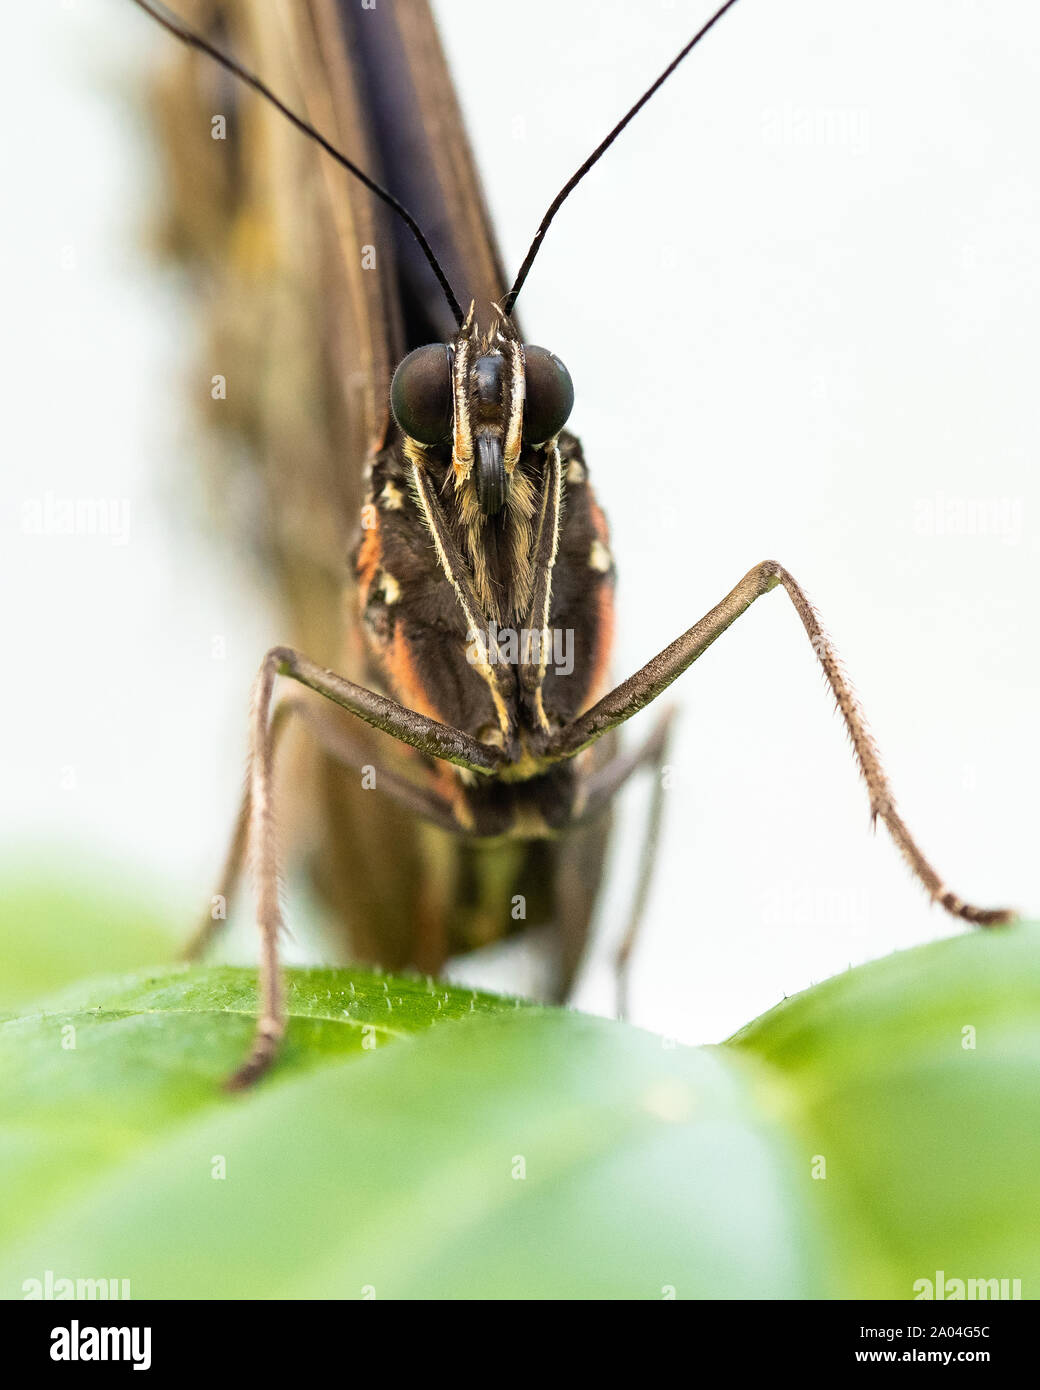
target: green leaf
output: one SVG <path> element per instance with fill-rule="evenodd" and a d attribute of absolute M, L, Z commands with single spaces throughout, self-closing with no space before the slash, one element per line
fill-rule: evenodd
<path fill-rule="evenodd" d="M 1020 1279 L 1024 1298 L 1040 1294 L 1040 929 L 1026 924 L 998 931 L 965 935 L 900 953 L 834 978 L 770 1011 L 731 1041 L 764 1061 L 787 1080 L 798 1103 L 793 1119 L 807 1150 L 827 1157 L 827 1179 L 817 1184 L 830 1226 L 845 1242 L 841 1263 L 854 1274 L 857 1296 L 912 1298 L 914 1281 L 936 1277 Z"/>
<path fill-rule="evenodd" d="M 0 1144 L 0 1192 L 4 1193 L 1 1233 L 24 1228 L 44 1216 L 64 1194 L 81 1190 L 97 1175 L 201 1113 L 229 1105 L 219 1086 L 246 1052 L 254 1031 L 257 1003 L 255 971 L 230 967 L 194 970 L 184 967 L 75 986 L 36 1012 L 0 1025 L 0 1112 L 8 1117 Z M 288 977 L 289 1038 L 271 1082 L 282 1086 L 304 1069 L 376 1050 L 392 1040 L 471 1013 L 518 1007 L 516 1001 L 445 989 L 417 980 L 323 970 L 294 970 Z"/>
<path fill-rule="evenodd" d="M 0 1296 L 18 1297 L 27 1278 L 129 1278 L 133 1297 L 496 1297 L 848 1297 L 913 1297 L 915 1279 L 1020 1278 L 1025 1298 L 1040 1288 L 1040 1102 L 1034 1080 L 1040 1060 L 1040 930 L 958 937 L 851 971 L 781 1005 L 720 1048 L 686 1049 L 625 1025 L 427 983 L 349 971 L 291 971 L 289 1046 L 274 1076 L 250 1094 L 228 1098 L 217 1087 L 247 1047 L 255 1004 L 253 972 L 229 968 L 158 973 L 72 989 L 37 1013 L 8 1021 L 0 1030 L 0 1107 L 8 1118 L 0 1150 L 4 1233 L 0 1241 Z M 75 1049 L 61 1046 L 66 1025 L 75 1026 Z"/>
<path fill-rule="evenodd" d="M 3 1102 L 39 1136 L 31 1168 L 68 1176 L 64 1190 L 22 1194 L 17 1206 L 34 1228 L 0 1267 L 0 1293 L 16 1293 L 22 1280 L 48 1268 L 68 1277 L 128 1277 L 137 1297 L 358 1296 L 370 1284 L 384 1297 L 425 1295 L 658 1296 L 667 1284 L 687 1294 L 711 1295 L 718 1280 L 749 1295 L 814 1288 L 796 1176 L 777 1126 L 755 1116 L 755 1067 L 730 1067 L 710 1053 L 667 1047 L 655 1037 L 603 1021 L 396 979 L 293 971 L 291 1045 L 274 1082 L 245 1098 L 226 1099 L 215 1088 L 248 1042 L 255 991 L 249 972 L 224 969 L 90 990 L 43 1017 L 6 1025 L 4 1039 L 31 1057 L 34 1082 Z M 77 1153 L 68 1117 L 78 1111 L 92 1120 Z M 68 1020 L 77 1024 L 77 1049 L 64 1053 L 57 1038 Z M 363 1049 L 364 1026 L 377 1028 L 380 1047 Z M 422 1044 L 381 1046 L 408 1033 L 419 1034 Z M 218 1155 L 227 1177 L 211 1176 Z"/>

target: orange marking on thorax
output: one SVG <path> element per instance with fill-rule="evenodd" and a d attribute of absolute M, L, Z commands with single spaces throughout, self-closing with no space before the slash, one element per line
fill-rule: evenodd
<path fill-rule="evenodd" d="M 388 683 L 395 698 L 414 711 L 443 723 L 448 722 L 428 698 L 417 671 L 411 647 L 400 626 L 383 652 L 383 664 Z M 433 783 L 444 799 L 451 804 L 461 827 L 468 823 L 464 790 L 459 780 L 457 769 L 447 762 L 436 761 L 432 773 Z M 417 759 L 422 757 L 418 750 L 405 746 L 405 754 Z"/>
<path fill-rule="evenodd" d="M 609 527 L 604 513 L 590 492 L 588 499 L 588 509 L 594 532 L 599 540 L 609 549 L 610 540 Z"/>
<path fill-rule="evenodd" d="M 605 577 L 599 587 L 597 598 L 598 621 L 596 628 L 596 640 L 591 662 L 589 687 L 586 696 L 586 708 L 596 702 L 607 691 L 615 628 L 615 614 L 613 586 Z"/>
<path fill-rule="evenodd" d="M 382 548 L 377 514 L 375 525 L 365 530 L 362 542 L 358 552 L 357 571 L 360 593 L 360 602 L 363 609 L 368 600 L 370 590 L 382 564 Z"/>
<path fill-rule="evenodd" d="M 609 577 L 605 574 L 600 581 L 597 597 L 598 622 L 596 629 L 596 640 L 590 667 L 591 672 L 589 686 L 586 695 L 586 709 L 607 692 L 615 628 L 614 587 Z M 603 545 L 609 549 L 610 537 L 608 524 L 604 513 L 591 493 L 588 500 L 589 513 L 594 532 Z"/>
<path fill-rule="evenodd" d="M 383 660 L 387 677 L 396 699 L 415 712 L 446 723 L 443 713 L 431 703 L 416 666 L 411 646 L 399 622 L 391 639 L 383 653 Z"/>

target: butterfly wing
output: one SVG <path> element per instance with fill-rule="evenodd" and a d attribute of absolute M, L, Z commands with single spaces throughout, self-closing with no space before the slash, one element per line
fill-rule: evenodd
<path fill-rule="evenodd" d="M 206 403 L 212 486 L 220 513 L 281 594 L 284 628 L 273 635 L 356 680 L 369 680 L 348 557 L 357 538 L 367 460 L 387 441 L 389 382 L 396 363 L 414 345 L 449 338 L 455 323 L 433 274 L 404 227 L 366 189 L 269 107 L 201 54 L 177 52 L 161 77 L 157 99 L 169 194 L 164 239 L 203 287 L 209 363 L 229 383 L 225 399 Z M 237 0 L 183 0 L 184 19 L 258 73 L 279 96 L 403 202 L 423 227 L 462 304 L 500 301 L 507 285 L 446 62 L 426 0 L 382 0 L 370 10 L 344 0 L 306 0 L 258 5 Z M 566 850 L 548 843 L 476 847 L 420 822 L 325 756 L 301 729 L 287 752 L 279 785 L 280 821 L 291 862 L 304 862 L 334 918 L 338 942 L 352 958 L 435 971 L 451 956 L 540 922 L 554 922 L 561 949 L 556 992 L 570 981 L 585 941 L 605 846 L 606 826 L 580 833 Z M 359 748 L 359 762 L 377 767 L 402 756 L 389 740 L 354 721 L 345 730 Z M 521 917 L 512 906 L 519 895 L 527 906 Z"/>

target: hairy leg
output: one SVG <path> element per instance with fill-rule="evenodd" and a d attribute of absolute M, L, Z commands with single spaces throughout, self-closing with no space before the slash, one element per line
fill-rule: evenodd
<path fill-rule="evenodd" d="M 182 958 L 191 962 L 201 959 L 226 922 L 230 903 L 238 888 L 248 849 L 251 808 L 250 780 L 246 778 L 233 832 L 217 887 L 210 906 L 182 951 Z M 272 764 L 276 760 L 284 732 L 294 718 L 305 726 L 324 752 L 347 769 L 359 770 L 372 759 L 372 752 L 353 740 L 340 725 L 321 719 L 313 708 L 301 699 L 289 697 L 278 702 L 271 717 L 269 735 L 272 746 Z M 449 802 L 431 789 L 420 786 L 388 769 L 380 769 L 377 790 L 417 814 L 447 830 L 458 830 L 458 825 Z M 214 908 L 218 903 L 224 915 L 214 916 Z"/>
<path fill-rule="evenodd" d="M 271 708 L 276 679 L 281 675 L 291 677 L 376 727 L 434 757 L 447 760 L 477 772 L 491 772 L 503 757 L 498 749 L 484 745 L 467 734 L 404 708 L 394 701 L 360 687 L 287 647 L 273 648 L 264 659 L 254 687 L 251 716 L 247 840 L 252 852 L 257 889 L 257 920 L 261 941 L 260 966 L 260 1010 L 252 1048 L 244 1063 L 227 1082 L 228 1089 L 243 1089 L 257 1080 L 273 1062 L 286 1028 L 283 985 L 278 958 L 278 939 L 284 925 L 280 905 L 278 852 L 273 802 L 274 730 Z"/>
<path fill-rule="evenodd" d="M 648 705 L 710 647 L 759 597 L 777 587 L 783 587 L 800 618 L 842 715 L 869 796 L 872 818 L 882 820 L 910 868 L 932 898 L 953 915 L 977 925 L 994 926 L 1015 919 L 1012 909 L 985 909 L 966 902 L 948 888 L 918 846 L 897 809 L 891 787 L 854 690 L 812 604 L 794 578 L 777 562 L 767 561 L 750 570 L 728 595 L 695 625 L 553 739 L 546 750 L 547 758 L 571 757 Z"/>

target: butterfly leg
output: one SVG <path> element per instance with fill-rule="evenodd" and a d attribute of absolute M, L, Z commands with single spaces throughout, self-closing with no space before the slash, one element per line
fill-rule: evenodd
<path fill-rule="evenodd" d="M 653 779 L 649 812 L 640 852 L 636 883 L 625 930 L 614 959 L 617 1017 L 624 1018 L 627 1014 L 630 963 L 645 914 L 656 860 L 665 802 L 665 769 L 670 733 L 676 710 L 668 709 L 658 719 L 649 737 L 633 750 L 616 756 L 590 776 L 586 806 L 581 818 L 582 822 L 599 815 L 634 774 L 644 769 L 650 771 Z"/>
<path fill-rule="evenodd" d="M 230 904 L 239 884 L 249 842 L 251 792 L 248 778 L 244 786 L 233 832 L 216 891 L 210 906 L 182 951 L 182 958 L 191 962 L 202 958 L 227 919 Z M 326 755 L 346 768 L 358 771 L 373 758 L 371 751 L 352 739 L 339 725 L 322 719 L 308 702 L 289 696 L 278 703 L 272 714 L 269 735 L 272 747 L 272 765 L 276 762 L 283 734 L 292 720 L 301 721 Z M 388 769 L 379 769 L 378 791 L 414 813 L 450 831 L 457 831 L 458 825 L 449 802 L 435 792 L 411 782 Z"/>
<path fill-rule="evenodd" d="M 785 590 L 801 621 L 837 703 L 868 791 L 873 821 L 881 818 L 912 872 L 932 898 L 951 914 L 981 927 L 1013 921 L 1015 913 L 1007 908 L 985 909 L 966 902 L 949 889 L 918 846 L 897 810 L 888 778 L 854 690 L 812 604 L 794 578 L 777 562 L 767 561 L 753 568 L 715 608 L 638 671 L 557 735 L 546 750 L 548 757 L 571 757 L 648 705 L 710 647 L 759 597 L 780 586 Z"/>
<path fill-rule="evenodd" d="M 651 799 L 646 829 L 641 850 L 636 887 L 625 932 L 615 955 L 616 1012 L 619 1018 L 626 1019 L 628 1012 L 631 961 L 645 914 L 657 856 L 664 811 L 666 787 L 665 774 L 670 728 L 673 711 L 667 711 L 641 752 L 642 756 L 638 766 L 648 768 L 652 777 Z"/>
<path fill-rule="evenodd" d="M 444 759 L 478 772 L 489 772 L 497 766 L 503 754 L 458 730 L 404 708 L 392 700 L 357 685 L 288 648 L 279 647 L 266 654 L 254 687 L 250 724 L 249 810 L 246 836 L 253 855 L 257 884 L 257 920 L 261 941 L 260 964 L 260 1010 L 251 1052 L 226 1084 L 232 1091 L 250 1086 L 267 1070 L 277 1053 L 286 1026 L 283 983 L 278 958 L 278 939 L 284 924 L 280 908 L 277 842 L 273 805 L 274 723 L 270 712 L 277 677 L 289 676 L 374 726 L 434 757 Z"/>

